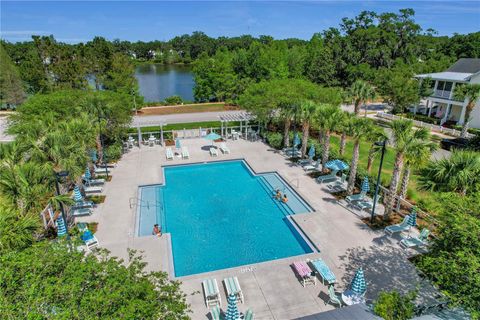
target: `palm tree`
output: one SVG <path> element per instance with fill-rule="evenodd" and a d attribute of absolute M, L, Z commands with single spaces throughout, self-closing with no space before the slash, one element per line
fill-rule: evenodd
<path fill-rule="evenodd" d="M 0 254 L 7 251 L 20 249 L 30 246 L 34 241 L 34 234 L 39 228 L 39 219 L 33 215 L 22 216 L 12 208 L 0 204 Z"/>
<path fill-rule="evenodd" d="M 354 104 L 354 111 L 355 115 L 358 115 L 360 111 L 360 106 L 366 102 L 366 101 L 375 97 L 375 93 L 374 89 L 368 82 L 358 79 L 351 86 L 347 92 L 347 96 Z M 368 112 L 365 107 L 365 118 Z"/>
<path fill-rule="evenodd" d="M 478 99 L 480 98 L 480 84 L 467 84 L 465 85 L 458 85 L 455 90 L 455 95 L 454 93 L 455 98 L 462 101 L 466 99 L 468 100 L 466 107 L 464 119 L 464 122 L 461 133 L 461 137 L 464 138 L 467 136 L 469 124 L 472 112 Z"/>
<path fill-rule="evenodd" d="M 318 110 L 316 114 L 316 122 L 321 132 L 322 142 L 321 140 L 322 148 L 322 168 L 325 173 L 326 170 L 325 165 L 329 158 L 330 152 L 330 140 L 332 131 L 334 131 L 341 125 L 344 112 L 338 107 L 333 105 L 323 104 Z"/>
<path fill-rule="evenodd" d="M 340 142 L 339 153 L 340 155 L 344 155 L 345 150 L 347 141 L 347 132 L 348 124 L 351 119 L 354 115 L 350 113 L 344 111 L 343 116 L 343 117 L 340 122 L 339 125 L 341 133 Z"/>
<path fill-rule="evenodd" d="M 362 138 L 368 137 L 372 130 L 373 126 L 372 120 L 363 118 L 353 117 L 348 125 L 348 135 L 352 138 L 354 143 L 353 152 L 350 168 L 347 190 L 347 194 L 350 195 L 353 193 L 357 170 L 359 158 L 360 150 L 360 142 Z"/>
<path fill-rule="evenodd" d="M 384 219 L 389 220 L 393 208 L 402 170 L 404 165 L 405 155 L 408 151 L 412 149 L 412 146 L 417 145 L 419 140 L 423 140 L 427 137 L 429 137 L 429 129 L 423 128 L 416 130 L 413 127 L 413 121 L 405 119 L 391 121 L 391 125 L 393 146 L 396 153 L 393 172 L 388 194 L 385 200 L 385 210 Z"/>
<path fill-rule="evenodd" d="M 302 124 L 302 139 L 301 156 L 304 157 L 306 153 L 308 141 L 310 125 L 311 125 L 313 117 L 318 111 L 319 107 L 318 105 L 311 101 L 306 101 L 301 103 L 298 111 L 298 119 Z"/>
<path fill-rule="evenodd" d="M 439 160 L 431 161 L 421 172 L 419 183 L 420 188 L 427 190 L 453 192 L 458 192 L 462 195 L 465 196 L 469 190 L 475 190 L 480 188 L 480 153 L 473 151 L 468 151 L 454 150 L 449 158 L 444 158 Z"/>
<path fill-rule="evenodd" d="M 373 162 L 377 154 L 381 151 L 382 147 L 377 145 L 376 142 L 380 142 L 384 141 L 388 139 L 388 136 L 383 128 L 376 126 L 374 126 L 371 131 L 368 138 L 372 143 L 369 150 L 367 162 L 367 172 L 370 174 L 373 164 Z"/>
<path fill-rule="evenodd" d="M 405 159 L 402 180 L 400 188 L 399 196 L 404 199 L 406 198 L 411 171 L 412 168 L 415 169 L 419 168 L 427 163 L 430 158 L 432 153 L 438 148 L 438 145 L 430 140 L 430 132 L 426 131 L 425 137 L 419 138 L 412 142 L 409 146 L 405 153 Z"/>
<path fill-rule="evenodd" d="M 284 147 L 287 148 L 290 146 L 290 138 L 289 134 L 290 128 L 295 117 L 298 111 L 298 106 L 296 105 L 289 104 L 285 104 L 280 107 L 280 117 L 284 122 Z"/>

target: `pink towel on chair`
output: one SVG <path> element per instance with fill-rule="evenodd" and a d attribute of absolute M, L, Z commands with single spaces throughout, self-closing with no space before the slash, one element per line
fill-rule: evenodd
<path fill-rule="evenodd" d="M 312 272 L 312 271 L 308 265 L 305 262 L 301 261 L 297 261 L 293 263 L 295 269 L 298 274 L 303 277 L 310 276 Z"/>

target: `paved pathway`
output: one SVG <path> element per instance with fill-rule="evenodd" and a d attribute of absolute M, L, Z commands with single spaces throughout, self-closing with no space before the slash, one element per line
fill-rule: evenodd
<path fill-rule="evenodd" d="M 405 292 L 414 288 L 421 280 L 412 264 L 407 259 L 408 253 L 398 247 L 399 237 L 386 237 L 382 231 L 372 231 L 349 209 L 339 204 L 324 185 L 319 185 L 299 168 L 261 142 L 228 141 L 231 151 L 231 155 L 221 155 L 215 160 L 245 158 L 256 172 L 276 171 L 288 181 L 299 179 L 299 187 L 293 186 L 312 206 L 316 212 L 292 216 L 313 243 L 319 248 L 320 252 L 289 258 L 177 278 L 171 272 L 169 277 L 182 281 L 182 289 L 187 295 L 187 301 L 191 306 L 193 319 L 205 319 L 209 311 L 205 306 L 200 280 L 207 278 L 217 278 L 223 302 L 222 309 L 226 311 L 226 297 L 222 282 L 225 277 L 234 275 L 238 276 L 245 298 L 245 303 L 239 306 L 241 312 L 250 307 L 254 310 L 257 319 L 293 319 L 333 309 L 325 303 L 328 299 L 327 288 L 318 281 L 316 286 L 302 287 L 289 265 L 295 260 L 322 257 L 336 275 L 339 282 L 335 289 L 340 290 L 348 285 L 356 268 L 360 266 L 364 268 L 368 284 L 367 299 L 374 299 L 380 291 L 394 289 Z M 162 164 L 199 162 L 212 160 L 207 150 L 200 148 L 205 145 L 204 139 L 189 139 L 181 142 L 190 149 L 190 160 L 177 160 L 166 162 L 163 148 L 159 146 L 135 148 L 123 156 L 117 167 L 112 170 L 113 179 L 103 188 L 107 200 L 94 210 L 94 215 L 81 219 L 99 222 L 96 235 L 102 246 L 110 250 L 113 255 L 127 259 L 127 247 L 143 251 L 149 269 L 169 272 L 173 263 L 170 251 L 170 235 L 165 233 L 160 239 L 154 236 L 135 237 L 136 209 L 131 205 L 136 199 L 139 185 L 163 183 Z M 431 300 L 436 291 L 427 283 L 421 283 L 420 300 Z"/>
<path fill-rule="evenodd" d="M 0 117 L 0 143 L 2 142 L 6 142 L 13 141 L 13 137 L 6 134 L 5 132 L 7 128 L 7 117 Z"/>

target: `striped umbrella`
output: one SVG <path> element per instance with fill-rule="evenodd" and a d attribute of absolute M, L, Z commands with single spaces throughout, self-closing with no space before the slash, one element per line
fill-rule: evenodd
<path fill-rule="evenodd" d="M 87 180 L 87 181 L 91 179 L 91 175 L 90 170 L 87 165 L 86 170 L 84 176 L 85 180 Z"/>
<path fill-rule="evenodd" d="M 97 154 L 96 150 L 92 149 L 91 151 L 90 149 L 90 155 L 91 159 L 95 164 L 98 160 Z"/>
<path fill-rule="evenodd" d="M 76 185 L 74 188 L 73 193 L 75 202 L 81 202 L 83 201 L 83 197 L 78 186 Z"/>
<path fill-rule="evenodd" d="M 415 227 L 416 225 L 417 214 L 416 213 L 416 207 L 413 207 L 409 216 L 408 223 L 410 226 Z"/>
<path fill-rule="evenodd" d="M 308 152 L 308 155 L 310 159 L 314 159 L 313 158 L 315 154 L 315 149 L 314 145 L 311 145 L 311 146 Z"/>
<path fill-rule="evenodd" d="M 225 315 L 225 320 L 239 320 L 240 318 L 240 314 L 238 309 L 237 306 L 236 296 L 232 294 L 228 296 L 228 304 L 227 311 Z"/>
<path fill-rule="evenodd" d="M 362 182 L 361 189 L 362 192 L 367 193 L 370 189 L 368 178 L 369 177 L 365 176 Z"/>
<path fill-rule="evenodd" d="M 366 283 L 364 275 L 363 269 L 360 267 L 356 272 L 354 277 L 351 283 L 351 290 L 355 293 L 359 295 L 363 295 L 365 293 L 366 289 Z"/>
<path fill-rule="evenodd" d="M 326 167 L 333 171 L 339 171 L 344 170 L 349 168 L 349 166 L 344 162 L 340 160 L 336 159 L 335 160 L 331 160 L 326 163 Z"/>
<path fill-rule="evenodd" d="M 181 147 L 181 143 L 179 138 L 176 138 L 175 143 L 175 147 L 178 149 L 182 148 Z"/>
<path fill-rule="evenodd" d="M 297 132 L 296 134 L 295 132 L 295 135 L 293 141 L 293 146 L 296 147 L 301 143 L 300 139 Z"/>
<path fill-rule="evenodd" d="M 61 215 L 57 218 L 56 222 L 57 228 L 57 236 L 60 237 L 65 236 L 67 235 L 67 231 L 66 228 L 65 223 L 62 216 Z"/>

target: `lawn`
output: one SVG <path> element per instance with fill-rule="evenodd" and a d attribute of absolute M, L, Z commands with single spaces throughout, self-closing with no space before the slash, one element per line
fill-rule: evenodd
<path fill-rule="evenodd" d="M 220 103 L 210 103 L 194 104 L 171 106 L 165 106 L 147 107 L 143 108 L 138 111 L 138 115 L 161 115 L 174 114 L 187 113 L 210 112 L 222 111 L 233 110 L 237 110 L 238 108 L 234 106 L 229 106 L 222 102 Z"/>
<path fill-rule="evenodd" d="M 205 129 L 214 128 L 221 128 L 221 121 L 209 121 L 207 122 L 197 122 L 187 123 L 169 124 L 163 127 L 163 130 L 166 131 L 177 130 L 188 129 L 207 128 Z M 141 131 L 144 133 L 153 132 L 160 132 L 160 126 L 148 126 L 146 127 L 141 127 Z M 240 126 L 239 122 L 230 122 L 228 127 L 235 126 Z M 138 132 L 136 128 L 130 128 L 128 132 L 130 133 L 134 133 Z"/>

